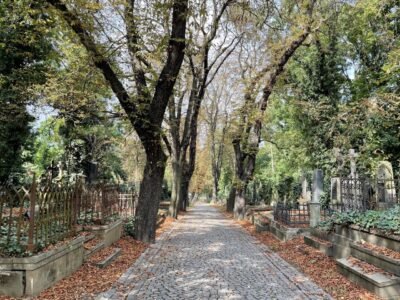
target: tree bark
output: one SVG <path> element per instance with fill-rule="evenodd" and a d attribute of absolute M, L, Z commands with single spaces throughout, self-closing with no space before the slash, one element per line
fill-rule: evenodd
<path fill-rule="evenodd" d="M 234 210 L 235 201 L 236 193 L 236 188 L 234 184 L 232 184 L 228 198 L 227 197 L 226 210 L 228 212 L 233 212 Z"/>
<path fill-rule="evenodd" d="M 181 202 L 182 192 L 182 166 L 181 161 L 179 157 L 177 157 L 173 154 L 172 164 L 172 190 L 170 203 L 169 210 L 169 215 L 174 218 L 177 218 L 178 213 L 179 203 Z"/>
<path fill-rule="evenodd" d="M 234 207 L 234 217 L 239 220 L 243 220 L 245 217 L 246 209 L 246 205 L 245 192 L 246 188 L 245 186 L 241 186 L 236 188 L 235 198 Z"/>
<path fill-rule="evenodd" d="M 189 204 L 189 191 L 190 179 L 186 178 L 183 178 L 182 182 L 181 193 L 181 199 L 180 210 L 182 211 L 186 211 Z"/>
<path fill-rule="evenodd" d="M 167 158 L 159 144 L 159 147 L 155 146 L 152 151 L 147 153 L 147 159 L 144 171 L 144 176 L 140 185 L 140 189 L 137 210 L 136 210 L 135 233 L 136 239 L 146 242 L 153 242 L 155 239 L 155 233 L 160 197 L 162 190 L 162 186 Z"/>

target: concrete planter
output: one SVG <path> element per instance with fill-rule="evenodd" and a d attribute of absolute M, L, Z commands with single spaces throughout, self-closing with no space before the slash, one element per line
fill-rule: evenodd
<path fill-rule="evenodd" d="M 273 220 L 272 216 L 270 219 L 269 217 L 269 222 L 268 231 L 270 232 L 280 240 L 285 242 L 295 238 L 300 235 L 308 235 L 310 232 L 311 228 L 298 228 L 288 227 L 281 224 Z"/>
<path fill-rule="evenodd" d="M 90 231 L 94 234 L 99 238 L 103 240 L 105 247 L 109 246 L 120 239 L 122 235 L 123 225 L 122 220 L 118 220 L 114 222 L 106 225 L 92 226 L 88 226 L 84 228 L 85 230 Z"/>
<path fill-rule="evenodd" d="M 0 258 L 0 295 L 6 295 L 14 297 L 31 296 L 37 295 L 43 290 L 51 286 L 58 281 L 74 272 L 83 264 L 84 254 L 83 244 L 85 239 L 84 237 L 80 237 L 73 240 L 66 245 L 50 251 L 30 257 L 20 258 Z"/>

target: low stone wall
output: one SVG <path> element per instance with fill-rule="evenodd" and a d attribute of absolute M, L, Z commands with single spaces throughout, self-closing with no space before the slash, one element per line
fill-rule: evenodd
<path fill-rule="evenodd" d="M 400 299 L 400 260 L 371 250 L 362 246 L 363 241 L 369 243 L 384 247 L 395 251 L 400 252 L 400 236 L 391 236 L 375 230 L 370 231 L 353 226 L 336 225 L 333 232 L 326 232 L 313 229 L 310 238 L 305 237 L 304 239 L 307 244 L 329 255 L 331 253 L 336 258 L 336 263 L 339 271 L 352 281 L 360 285 L 374 293 L 383 299 Z M 366 269 L 354 261 L 358 261 L 367 266 L 373 266 L 379 269 Z M 333 246 L 324 248 L 324 244 Z M 330 244 L 323 242 L 327 240 Z"/>
<path fill-rule="evenodd" d="M 360 228 L 353 226 L 335 225 L 335 233 L 347 239 L 355 242 L 359 242 L 363 241 L 384 247 L 391 249 L 391 250 L 400 252 L 400 236 L 390 236 L 378 231 L 370 231 Z"/>
<path fill-rule="evenodd" d="M 385 247 L 392 250 L 400 252 L 400 238 L 395 236 L 389 236 L 379 232 L 369 231 L 355 227 L 351 227 L 342 225 L 335 225 L 335 228 L 333 232 L 326 232 L 315 229 L 311 229 L 311 235 L 323 240 L 333 243 L 333 257 L 338 258 L 344 258 L 350 256 L 351 250 L 351 244 L 358 242 L 366 242 L 380 246 Z"/>
<path fill-rule="evenodd" d="M 266 231 L 270 232 L 281 241 L 288 241 L 295 238 L 300 235 L 308 235 L 311 229 L 309 228 L 298 228 L 288 227 L 275 221 L 272 216 L 268 216 L 268 223 L 261 223 L 258 219 L 254 220 L 254 223 L 256 227 L 256 231 L 260 232 L 262 231 Z"/>
<path fill-rule="evenodd" d="M 106 225 L 93 226 L 89 226 L 84 228 L 85 230 L 90 231 L 98 237 L 104 241 L 105 247 L 109 246 L 120 239 L 122 235 L 123 225 L 122 220 L 118 220 L 114 222 Z"/>
<path fill-rule="evenodd" d="M 30 257 L 20 258 L 0 258 L 0 295 L 6 295 L 14 297 L 30 296 L 34 296 L 38 294 L 43 290 L 51 286 L 58 281 L 74 272 L 83 264 L 84 254 L 83 244 L 85 239 L 84 237 L 79 237 L 70 242 L 66 245 L 50 251 Z"/>

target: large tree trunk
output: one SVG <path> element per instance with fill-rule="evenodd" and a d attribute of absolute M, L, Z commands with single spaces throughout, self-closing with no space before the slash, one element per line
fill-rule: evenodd
<path fill-rule="evenodd" d="M 244 186 L 238 186 L 236 189 L 234 205 L 234 217 L 239 220 L 243 220 L 245 218 L 246 208 L 245 193 L 246 187 Z"/>
<path fill-rule="evenodd" d="M 226 211 L 229 212 L 233 212 L 234 208 L 236 193 L 236 188 L 234 184 L 232 184 L 229 195 L 227 200 L 226 207 Z"/>
<path fill-rule="evenodd" d="M 153 242 L 155 239 L 155 233 L 158 211 L 160 201 L 162 192 L 162 183 L 163 181 L 167 158 L 159 144 L 149 153 L 147 151 L 147 159 L 144 171 L 144 176 L 140 186 L 139 198 L 136 213 L 135 229 L 136 235 L 136 239 L 146 242 Z"/>

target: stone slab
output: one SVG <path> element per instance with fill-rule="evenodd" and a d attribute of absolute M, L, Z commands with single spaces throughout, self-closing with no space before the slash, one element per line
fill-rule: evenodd
<path fill-rule="evenodd" d="M 5 295 L 13 297 L 22 297 L 24 292 L 24 272 L 22 271 L 0 271 L 0 295 Z"/>
<path fill-rule="evenodd" d="M 336 261 L 339 271 L 345 276 L 352 281 L 358 284 L 382 298 L 392 300 L 400 298 L 400 278 L 395 276 L 387 276 L 381 273 L 372 273 L 372 274 L 364 272 L 360 267 L 356 266 L 349 262 L 347 258 L 341 258 Z"/>
<path fill-rule="evenodd" d="M 121 253 L 121 248 L 116 248 L 112 254 L 111 254 L 106 258 L 102 261 L 100 262 L 95 264 L 96 266 L 100 268 L 104 268 L 111 264 Z"/>
<path fill-rule="evenodd" d="M 326 255 L 330 257 L 334 256 L 333 255 L 333 246 L 332 244 L 328 245 L 324 244 L 319 241 L 315 239 L 311 236 L 304 236 L 304 243 L 320 251 Z"/>
<path fill-rule="evenodd" d="M 386 271 L 394 274 L 400 277 L 400 261 L 372 251 L 354 243 L 351 243 L 351 255 L 357 258 L 382 269 Z"/>

